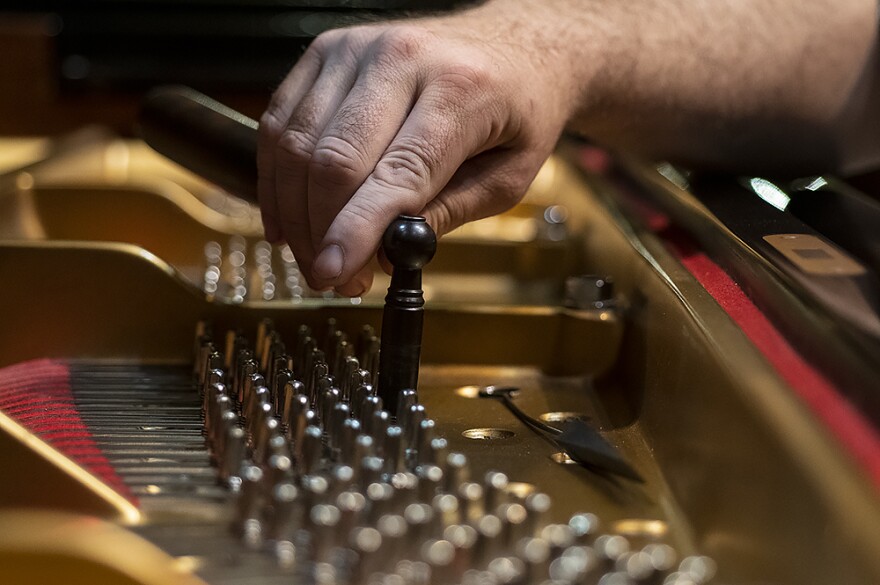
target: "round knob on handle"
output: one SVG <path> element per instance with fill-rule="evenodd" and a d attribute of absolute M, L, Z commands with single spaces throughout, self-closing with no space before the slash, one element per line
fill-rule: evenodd
<path fill-rule="evenodd" d="M 436 251 L 437 239 L 434 232 L 423 217 L 401 215 L 393 222 L 389 226 L 383 235 L 382 244 L 385 255 L 395 269 L 413 270 L 422 268 L 432 259 Z"/>

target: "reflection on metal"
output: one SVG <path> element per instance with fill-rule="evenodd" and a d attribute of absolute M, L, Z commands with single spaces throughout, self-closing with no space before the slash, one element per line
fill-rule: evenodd
<path fill-rule="evenodd" d="M 826 179 L 820 176 L 821 177 L 817 177 L 806 185 L 804 188 L 811 191 L 815 191 L 827 185 L 828 183 Z"/>
<path fill-rule="evenodd" d="M 589 420 L 590 417 L 584 413 L 576 412 L 549 412 L 541 414 L 537 417 L 540 421 L 548 423 L 560 423 L 575 420 L 582 420 L 584 421 Z"/>
<path fill-rule="evenodd" d="M 844 252 L 832 244 L 816 236 L 807 234 L 776 234 L 765 236 L 763 239 L 801 270 L 808 274 L 827 276 L 857 276 L 867 273 L 866 268 Z"/>
<path fill-rule="evenodd" d="M 687 190 L 690 186 L 686 176 L 669 163 L 662 163 L 656 167 L 658 173 L 667 179 L 680 189 Z"/>
<path fill-rule="evenodd" d="M 476 428 L 463 431 L 462 435 L 468 439 L 481 440 L 498 440 L 513 438 L 516 434 L 511 430 L 500 428 Z"/>
<path fill-rule="evenodd" d="M 668 523 L 662 520 L 652 519 L 635 519 L 629 518 L 619 520 L 613 523 L 611 527 L 613 532 L 632 538 L 637 537 L 655 539 L 653 540 L 661 539 L 667 535 L 669 531 Z"/>
<path fill-rule="evenodd" d="M 763 200 L 783 212 L 790 202 L 790 197 L 781 189 L 776 185 L 766 179 L 754 177 L 749 180 L 749 184 L 754 192 Z"/>
<path fill-rule="evenodd" d="M 557 452 L 550 455 L 550 459 L 554 462 L 558 464 L 571 465 L 578 465 L 578 462 L 571 458 L 567 453 L 563 452 Z"/>
<path fill-rule="evenodd" d="M 522 482 L 509 482 L 505 491 L 522 500 L 537 491 L 537 487 L 533 484 Z"/>
<path fill-rule="evenodd" d="M 463 386 L 455 389 L 455 393 L 459 396 L 467 398 L 479 398 L 480 392 L 480 386 L 470 385 L 468 386 Z"/>

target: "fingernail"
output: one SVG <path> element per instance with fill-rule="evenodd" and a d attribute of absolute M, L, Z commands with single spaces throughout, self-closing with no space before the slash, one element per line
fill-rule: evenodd
<path fill-rule="evenodd" d="M 313 272 L 320 280 L 332 280 L 338 277 L 342 272 L 344 264 L 344 253 L 342 248 L 338 245 L 332 244 L 323 249 L 316 259 L 313 265 Z"/>

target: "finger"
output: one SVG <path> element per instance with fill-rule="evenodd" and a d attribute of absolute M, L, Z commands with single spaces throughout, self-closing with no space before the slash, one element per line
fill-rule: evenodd
<path fill-rule="evenodd" d="M 416 89 L 415 75 L 402 75 L 400 71 L 390 72 L 382 64 L 371 61 L 355 83 L 316 145 L 309 169 L 309 217 L 313 247 L 319 246 L 332 222 L 344 206 L 373 170 L 404 122 L 412 106 Z"/>
<path fill-rule="evenodd" d="M 344 296 L 353 297 L 361 296 L 367 292 L 372 287 L 374 276 L 374 271 L 368 266 L 359 271 L 349 282 L 335 287 L 336 292 Z"/>
<path fill-rule="evenodd" d="M 326 125 L 346 96 L 354 81 L 356 70 L 353 60 L 330 57 L 324 65 L 314 84 L 302 98 L 291 114 L 289 124 L 280 136 L 275 149 L 275 190 L 281 228 L 310 285 L 316 288 L 309 276 L 314 253 L 310 232 L 308 188 L 308 169 L 316 144 Z"/>
<path fill-rule="evenodd" d="M 522 199 L 543 162 L 534 155 L 513 152 L 507 149 L 496 149 L 477 156 L 462 165 L 444 189 L 424 207 L 420 214 L 424 216 L 439 238 L 464 224 L 509 210 Z"/>
<path fill-rule="evenodd" d="M 439 83 L 426 88 L 398 133 L 372 172 L 333 221 L 321 245 L 320 255 L 316 258 L 313 272 L 316 282 L 334 285 L 347 282 L 367 263 L 377 249 L 384 230 L 396 216 L 402 213 L 415 214 L 422 210 L 430 199 L 444 187 L 458 167 L 473 153 L 479 152 L 504 139 L 504 132 L 492 130 L 496 127 L 478 100 L 453 93 L 459 100 L 451 104 L 449 88 Z"/>
<path fill-rule="evenodd" d="M 313 84 L 320 70 L 321 58 L 317 50 L 310 47 L 303 55 L 273 95 L 267 108 L 260 120 L 258 138 L 257 166 L 258 170 L 258 197 L 266 240 L 275 243 L 279 242 L 283 236 L 278 216 L 275 187 L 275 147 L 290 117 L 291 113 L 302 97 Z"/>

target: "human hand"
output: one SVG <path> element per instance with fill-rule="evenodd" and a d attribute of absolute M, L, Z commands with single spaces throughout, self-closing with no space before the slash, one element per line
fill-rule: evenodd
<path fill-rule="evenodd" d="M 372 285 L 372 272 L 366 265 L 375 254 L 386 226 L 399 214 L 424 215 L 439 236 L 464 223 L 504 211 L 519 201 L 557 140 L 570 112 L 572 99 L 563 73 L 545 64 L 532 48 L 510 43 L 510 31 L 501 31 L 500 15 L 486 11 L 440 18 L 365 26 L 326 32 L 315 40 L 278 89 L 261 121 L 258 157 L 260 205 L 268 241 L 287 240 L 310 286 L 319 289 L 335 288 L 341 295 L 358 296 Z"/>

